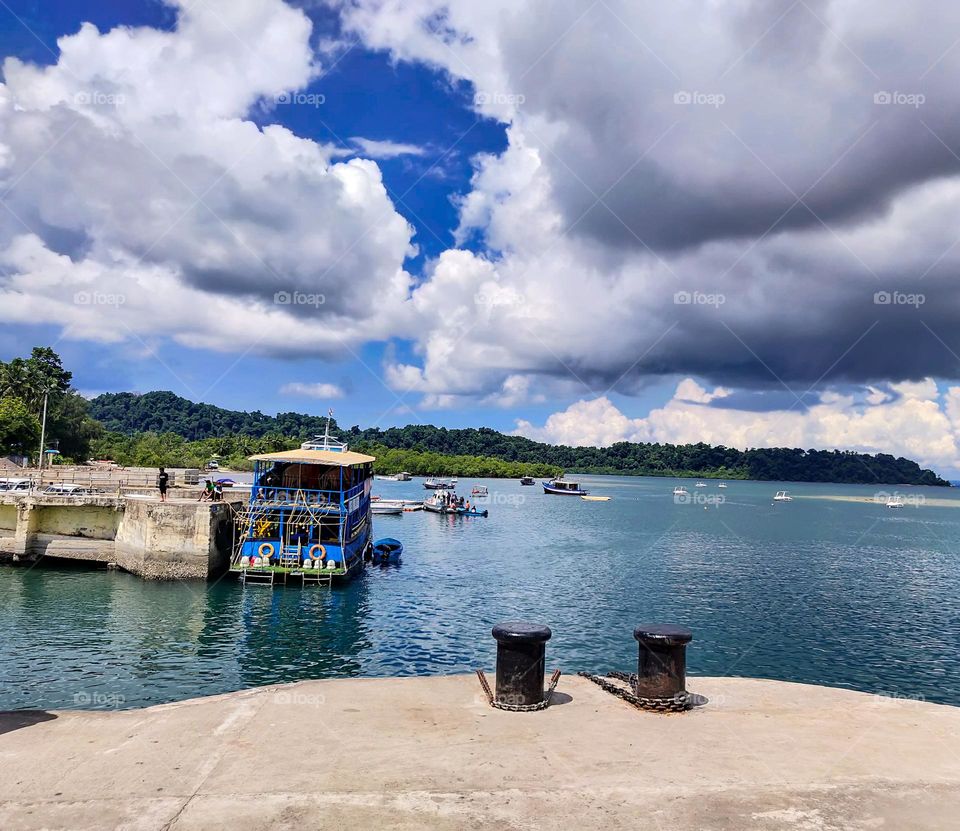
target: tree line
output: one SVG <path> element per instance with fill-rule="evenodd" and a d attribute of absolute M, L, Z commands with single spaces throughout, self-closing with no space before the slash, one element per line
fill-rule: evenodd
<path fill-rule="evenodd" d="M 0 454 L 38 455 L 41 413 L 45 396 L 48 404 L 48 446 L 59 449 L 62 460 L 81 463 L 90 458 L 112 459 L 122 465 L 200 467 L 213 458 L 234 469 L 249 469 L 249 455 L 296 448 L 303 440 L 324 433 L 326 417 L 294 413 L 241 412 L 193 402 L 167 391 L 103 394 L 87 402 L 71 385 L 72 376 L 53 349 L 37 346 L 28 357 L 0 363 Z M 386 429 L 352 427 L 344 430 L 331 420 L 331 434 L 378 457 L 377 472 L 390 473 L 406 470 L 417 475 L 498 476 L 548 476 L 562 471 L 656 476 L 879 484 L 948 485 L 946 481 L 910 460 L 886 454 L 864 454 L 851 451 L 780 448 L 737 449 L 700 443 L 683 445 L 622 442 L 604 448 L 551 445 L 485 428 L 451 429 L 422 424 Z"/>

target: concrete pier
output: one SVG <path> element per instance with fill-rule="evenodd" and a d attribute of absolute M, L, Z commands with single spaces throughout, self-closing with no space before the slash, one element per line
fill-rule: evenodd
<path fill-rule="evenodd" d="M 23 713 L 0 715 L 0 826 L 8 831 L 63 828 L 192 831 L 267 829 L 564 829 L 650 829 L 654 831 L 840 831 L 875 829 L 918 831 L 957 828 L 960 804 L 960 709 L 821 687 L 736 678 L 688 678 L 688 690 L 710 700 L 685 714 L 663 715 L 639 712 L 582 678 L 563 676 L 555 705 L 542 713 L 514 714 L 489 708 L 474 677 L 458 677 L 310 682 L 258 689 L 136 711 Z"/>
<path fill-rule="evenodd" d="M 163 504 L 154 496 L 134 494 L 119 496 L 89 494 L 78 496 L 0 494 L 0 562 L 31 562 L 46 558 L 66 559 L 116 565 L 141 577 L 161 579 L 206 579 L 222 572 L 228 565 L 233 536 L 231 508 L 228 503 L 198 503 L 195 496 L 169 499 Z"/>

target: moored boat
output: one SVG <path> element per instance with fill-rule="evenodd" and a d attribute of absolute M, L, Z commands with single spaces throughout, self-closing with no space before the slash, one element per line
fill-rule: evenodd
<path fill-rule="evenodd" d="M 423 482 L 424 489 L 435 490 L 445 490 L 450 491 L 455 489 L 457 483 L 457 479 L 446 479 L 442 477 L 430 477 Z"/>
<path fill-rule="evenodd" d="M 231 562 L 230 572 L 237 574 L 243 582 L 285 583 L 293 579 L 303 583 L 328 584 L 335 578 L 348 578 L 362 566 L 364 553 L 371 547 L 371 493 L 374 457 L 349 451 L 348 446 L 329 437 L 329 422 L 325 436 L 303 443 L 300 449 L 252 456 L 255 467 L 249 502 L 239 513 L 237 519 L 242 534 Z"/>
<path fill-rule="evenodd" d="M 397 515 L 402 514 L 404 508 L 403 504 L 384 500 L 382 500 L 371 504 L 371 513 L 377 515 Z"/>
<path fill-rule="evenodd" d="M 442 490 L 436 490 L 435 493 L 423 502 L 423 509 L 430 512 L 444 514 L 457 513 L 458 499 L 455 493 L 449 490 L 444 489 Z"/>
<path fill-rule="evenodd" d="M 520 478 L 520 484 L 524 486 L 531 486 L 535 485 L 535 480 L 533 477 L 525 476 Z"/>
<path fill-rule="evenodd" d="M 579 483 L 561 478 L 552 479 L 548 482 L 542 482 L 545 494 L 582 496 L 590 493 L 580 487 Z"/>

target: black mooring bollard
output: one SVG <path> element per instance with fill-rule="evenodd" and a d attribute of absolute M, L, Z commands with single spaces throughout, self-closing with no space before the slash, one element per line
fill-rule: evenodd
<path fill-rule="evenodd" d="M 544 697 L 545 645 L 552 635 L 550 628 L 544 625 L 513 621 L 496 624 L 491 633 L 498 642 L 496 676 L 496 701 L 513 705 L 532 705 L 541 703 Z"/>
<path fill-rule="evenodd" d="M 646 698 L 673 698 L 685 692 L 685 645 L 692 640 L 692 632 L 685 627 L 674 625 L 660 625 L 652 624 L 637 626 L 634 631 L 634 636 L 639 644 L 639 650 L 636 692 L 638 696 Z"/>

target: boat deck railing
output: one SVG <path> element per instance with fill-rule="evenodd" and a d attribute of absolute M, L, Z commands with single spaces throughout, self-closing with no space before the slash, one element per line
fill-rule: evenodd
<path fill-rule="evenodd" d="M 277 505 L 305 505 L 337 511 L 346 506 L 361 495 L 363 488 L 361 484 L 347 491 L 333 490 L 322 490 L 265 486 L 256 486 L 252 489 L 251 498 L 251 504 Z"/>

